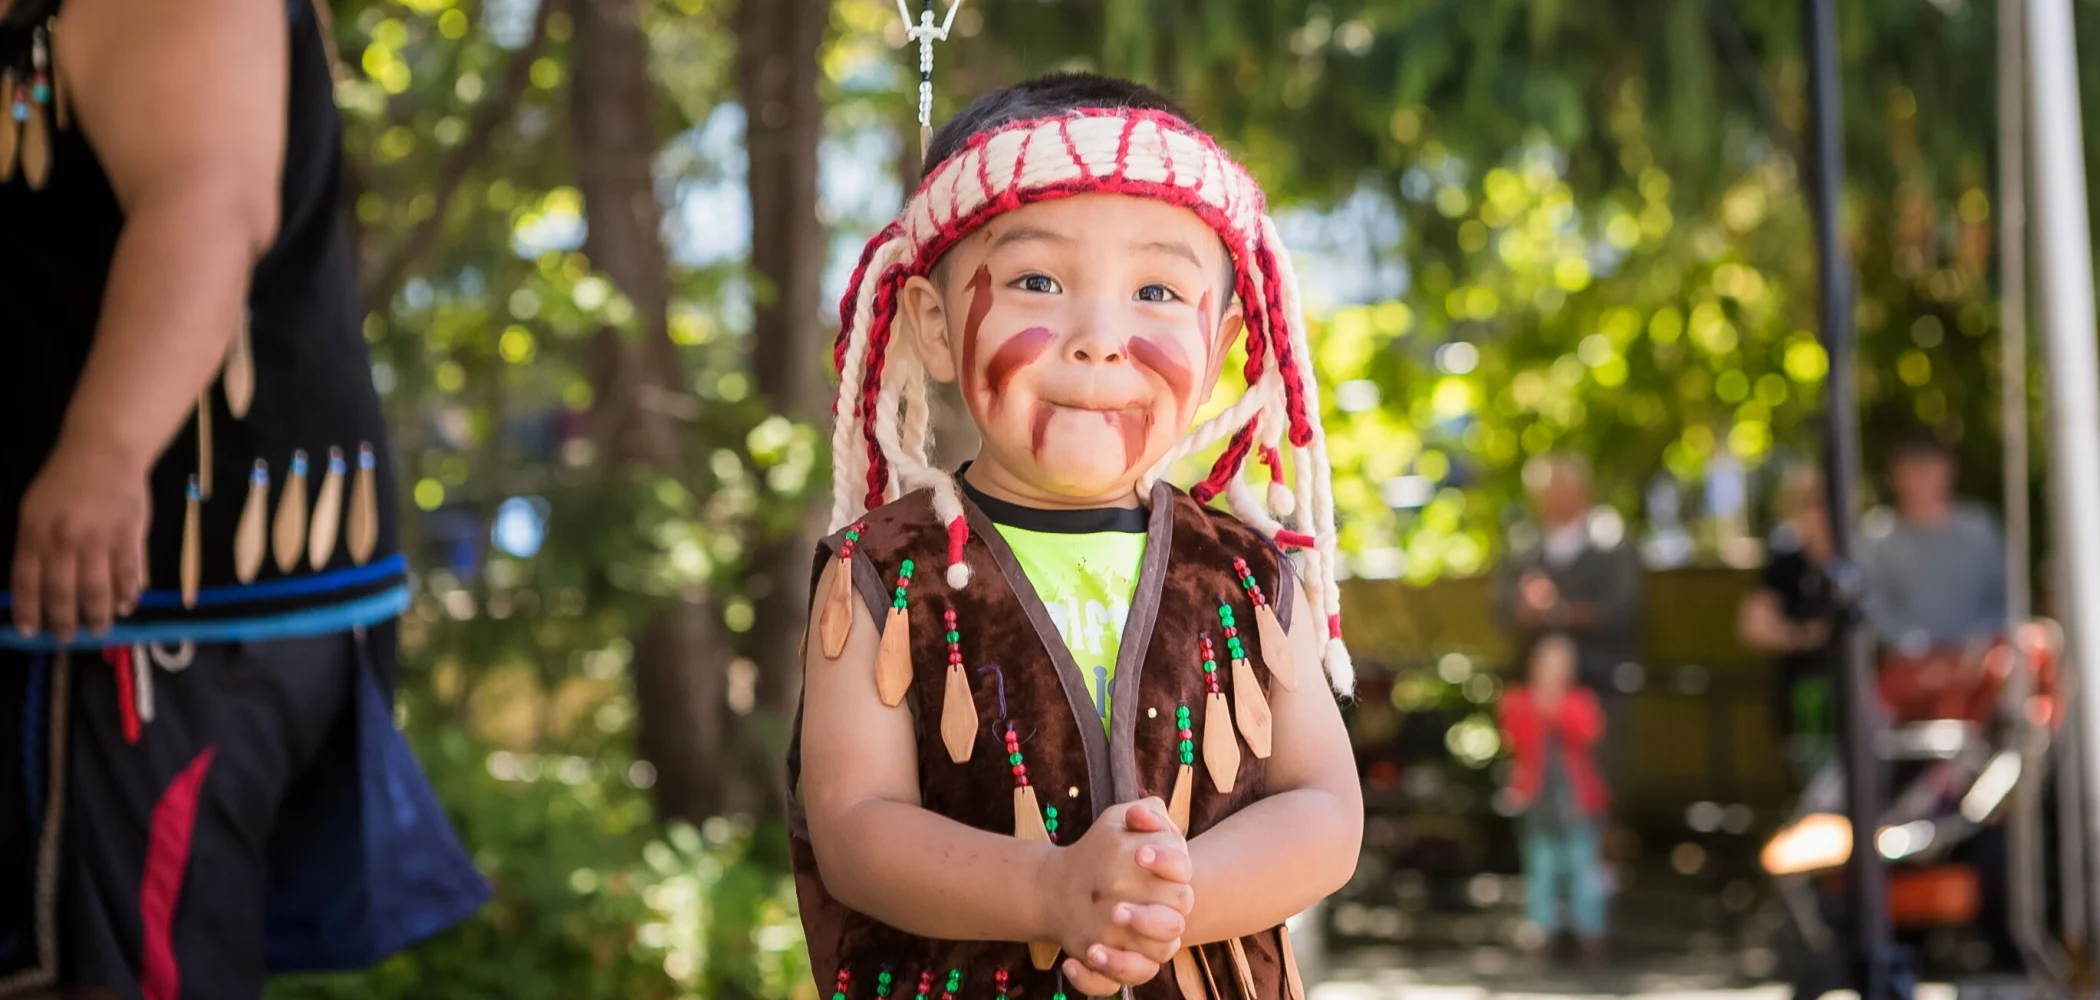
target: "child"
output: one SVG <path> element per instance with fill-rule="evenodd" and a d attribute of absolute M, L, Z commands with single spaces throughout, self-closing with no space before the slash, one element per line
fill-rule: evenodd
<path fill-rule="evenodd" d="M 899 219 L 870 242 L 841 309 L 833 529 L 816 563 L 818 614 L 788 768 L 795 788 L 793 856 L 804 923 L 818 985 L 831 997 L 1051 998 L 1140 987 L 1139 997 L 1303 997 L 1283 921 L 1341 886 L 1353 873 L 1363 820 L 1351 751 L 1335 700 L 1318 680 L 1323 664 L 1338 693 L 1351 685 L 1332 570 L 1335 534 L 1317 397 L 1293 278 L 1253 180 L 1165 98 L 1132 83 L 1084 75 L 1040 78 L 978 101 L 933 138 L 925 180 Z M 983 447 L 957 476 L 927 465 L 928 379 L 958 383 Z M 1250 390 L 1217 418 L 1185 434 L 1243 330 Z M 1177 458 L 1229 437 L 1222 459 L 1191 494 L 1160 481 Z M 1257 448 L 1273 474 L 1266 507 L 1240 475 Z M 1227 493 L 1238 520 L 1201 502 Z M 1284 439 L 1296 465 L 1283 485 Z"/>
<path fill-rule="evenodd" d="M 1527 661 L 1528 683 L 1509 686 L 1500 703 L 1501 726 L 1516 758 L 1508 792 L 1522 813 L 1519 826 L 1527 893 L 1527 916 L 1549 943 L 1561 930 L 1562 883 L 1565 879 L 1574 928 L 1587 960 L 1601 960 L 1604 945 L 1605 901 L 1597 843 L 1608 794 L 1592 763 L 1591 749 L 1603 735 L 1604 721 L 1595 694 L 1574 682 L 1577 649 L 1567 633 L 1549 631 L 1535 641 Z"/>

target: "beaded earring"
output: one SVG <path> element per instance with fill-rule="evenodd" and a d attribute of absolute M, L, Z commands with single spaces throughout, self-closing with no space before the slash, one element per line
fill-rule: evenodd
<path fill-rule="evenodd" d="M 1028 777 L 1023 755 L 1020 751 L 1018 735 L 1012 723 L 1008 721 L 1004 738 L 1014 782 L 1014 835 L 1019 839 L 1045 843 L 1055 842 L 1045 821 L 1043 810 Z M 1053 942 L 1030 942 L 1028 946 L 1032 962 L 1038 970 L 1048 970 L 1054 965 L 1061 946 Z"/>
<path fill-rule="evenodd" d="M 1214 646 L 1207 633 L 1200 637 L 1203 674 L 1207 689 L 1203 749 L 1204 762 L 1218 792 L 1228 794 L 1234 790 L 1240 759 L 1238 741 L 1234 732 L 1230 706 L 1218 680 Z"/>
<path fill-rule="evenodd" d="M 1267 759 L 1271 754 L 1273 717 L 1237 631 L 1235 614 L 1230 603 L 1221 595 L 1218 599 L 1218 614 L 1231 660 L 1234 680 L 1234 716 L 1238 729 L 1257 759 Z"/>
<path fill-rule="evenodd" d="M 824 655 L 831 660 L 839 656 L 850 634 L 853 621 L 850 603 L 852 588 L 852 558 L 866 523 L 864 519 L 845 531 L 831 585 L 819 623 L 819 629 Z"/>
<path fill-rule="evenodd" d="M 1234 557 L 1234 570 L 1255 608 L 1256 624 L 1265 662 L 1273 676 L 1288 690 L 1297 690 L 1296 670 L 1287 637 L 1276 617 L 1274 610 L 1252 573 L 1244 557 Z"/>
<path fill-rule="evenodd" d="M 959 764 L 968 762 L 972 755 L 979 721 L 967 671 L 962 662 L 957 614 L 952 607 L 943 612 L 947 628 L 948 658 L 943 709 L 940 727 L 944 744 L 953 762 Z"/>
<path fill-rule="evenodd" d="M 901 565 L 894 592 L 892 606 L 887 616 L 878 654 L 876 673 L 878 693 L 885 706 L 894 707 L 900 704 L 912 679 L 908 594 L 915 567 L 913 560 L 905 558 Z"/>

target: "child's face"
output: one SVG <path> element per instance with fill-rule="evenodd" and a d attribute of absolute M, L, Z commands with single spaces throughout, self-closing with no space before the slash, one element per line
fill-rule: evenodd
<path fill-rule="evenodd" d="M 941 382 L 956 382 L 983 439 L 979 460 L 1047 498 L 1098 499 L 1126 495 L 1135 479 L 1178 441 L 1216 383 L 1225 350 L 1241 327 L 1231 296 L 1227 256 L 1219 237 L 1192 212 L 1166 203 L 1123 195 L 1091 194 L 1030 205 L 1001 215 L 948 253 L 942 265 L 943 288 L 918 278 L 905 290 L 904 316 L 930 374 Z"/>
<path fill-rule="evenodd" d="M 1534 688 L 1553 691 L 1565 690 L 1572 681 L 1575 670 L 1575 650 L 1572 642 L 1562 636 L 1550 636 L 1540 641 L 1534 650 L 1529 665 L 1529 682 Z"/>

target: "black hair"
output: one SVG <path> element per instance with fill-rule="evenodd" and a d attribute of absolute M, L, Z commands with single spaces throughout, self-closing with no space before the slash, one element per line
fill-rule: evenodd
<path fill-rule="evenodd" d="M 935 131 L 922 166 L 921 180 L 948 159 L 960 152 L 972 137 L 1013 122 L 1045 117 L 1082 108 L 1130 108 L 1163 112 L 1194 125 L 1194 119 L 1171 99 L 1141 84 L 1124 79 L 1089 73 L 1058 73 L 1038 77 L 979 98 Z"/>
<path fill-rule="evenodd" d="M 1956 458 L 1955 452 L 1945 439 L 1931 427 L 1919 426 L 1910 429 L 1898 436 L 1890 448 L 1888 460 L 1891 465 L 1901 462 L 1919 459 L 1937 459 L 1952 463 Z"/>

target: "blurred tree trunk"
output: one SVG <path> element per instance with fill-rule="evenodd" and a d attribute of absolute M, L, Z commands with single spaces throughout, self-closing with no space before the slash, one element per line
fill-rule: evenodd
<path fill-rule="evenodd" d="M 830 16 L 830 0 L 742 0 L 738 8 L 736 84 L 746 117 L 753 266 L 759 285 L 751 341 L 756 390 L 775 414 L 821 426 L 820 438 L 828 437 L 827 403 L 833 392 L 824 373 L 829 356 L 826 324 L 821 323 L 820 282 L 827 256 L 824 227 L 818 215 L 817 161 L 824 109 L 819 96 L 820 50 Z M 801 503 L 802 516 L 783 524 L 780 518 L 754 520 L 749 585 L 756 615 L 746 648 L 758 667 L 754 701 L 771 719 L 784 723 L 794 712 L 800 687 L 800 643 L 809 614 L 809 570 L 826 503 Z M 753 763 L 753 772 L 769 776 L 767 813 L 778 816 L 784 802 L 784 725 Z M 824 479 L 812 477 L 811 493 L 822 498 Z"/>
<path fill-rule="evenodd" d="M 653 470 L 674 475 L 680 470 L 680 438 L 694 402 L 685 394 L 681 358 L 668 336 L 669 262 L 660 232 L 663 210 L 655 194 L 652 166 L 659 144 L 655 131 L 655 96 L 640 0 L 568 0 L 573 10 L 572 93 L 573 152 L 587 227 L 584 254 L 632 301 L 641 329 L 632 337 L 608 327 L 596 333 L 593 424 L 604 466 L 615 471 Z M 717 616 L 697 589 L 643 625 L 634 642 L 633 675 L 639 755 L 657 769 L 655 797 L 660 818 L 699 821 L 728 806 L 721 781 L 724 747 L 731 745 L 724 695 L 726 683 Z"/>

